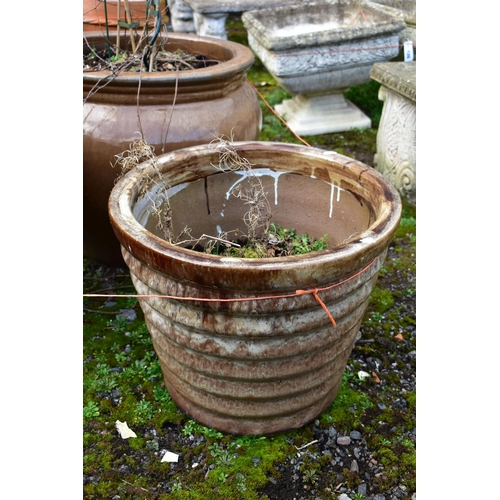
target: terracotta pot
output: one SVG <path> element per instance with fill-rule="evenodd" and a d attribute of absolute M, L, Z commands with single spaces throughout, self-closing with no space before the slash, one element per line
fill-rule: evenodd
<path fill-rule="evenodd" d="M 252 52 L 245 46 L 230 41 L 179 33 L 169 33 L 166 49 L 170 51 L 181 49 L 222 61 L 218 65 L 190 71 L 142 73 L 125 72 L 111 79 L 108 72 L 84 73 L 83 78 L 83 197 L 84 255 L 110 265 L 123 265 L 118 242 L 111 228 L 107 212 L 107 202 L 110 192 L 119 173 L 118 168 L 111 168 L 116 156 L 127 149 L 140 132 L 145 141 L 156 148 L 158 154 L 198 144 L 208 143 L 218 136 L 234 134 L 235 140 L 255 140 L 259 136 L 261 124 L 261 111 L 256 94 L 245 78 L 254 60 Z M 89 45 L 96 48 L 105 47 L 104 37 L 96 32 L 85 35 Z M 101 88 L 89 98 L 88 94 L 100 84 Z M 91 50 L 84 42 L 84 52 Z M 121 36 L 124 45 L 129 38 Z"/>
<path fill-rule="evenodd" d="M 170 244 L 153 232 L 155 223 L 148 222 L 148 208 L 155 195 L 146 176 L 158 179 L 151 166 L 128 174 L 115 185 L 109 200 L 110 218 L 139 295 L 165 295 L 171 298 L 143 297 L 140 301 L 162 368 L 167 389 L 176 404 L 192 418 L 204 425 L 229 433 L 253 435 L 274 433 L 301 427 L 315 418 L 331 404 L 338 392 L 346 363 L 352 349 L 376 279 L 401 215 L 401 202 L 397 191 L 376 170 L 357 161 L 335 153 L 293 144 L 257 142 L 235 143 L 239 154 L 248 159 L 261 174 L 273 212 L 272 220 L 284 226 L 319 237 L 328 232 L 329 249 L 304 255 L 258 259 L 238 259 L 205 254 Z M 216 171 L 210 164 L 218 162 L 218 154 L 206 146 L 196 146 L 159 156 L 158 165 L 165 181 L 172 186 L 171 201 L 174 227 L 191 226 L 194 236 L 216 233 L 218 225 L 223 231 L 241 225 L 242 202 L 227 196 L 230 187 L 241 180 L 241 175 Z M 329 318 L 320 301 L 325 305 L 336 324 Z"/>
<path fill-rule="evenodd" d="M 105 9 L 103 0 L 83 0 L 83 31 L 105 31 L 106 19 L 106 12 L 107 10 L 108 29 L 115 30 L 118 24 L 118 0 L 107 0 L 107 4 Z M 146 11 L 146 0 L 129 0 L 132 22 L 139 22 L 140 27 L 144 27 L 147 16 Z M 120 3 L 120 20 L 126 21 L 126 16 L 124 3 L 123 0 Z M 162 13 L 165 9 L 165 2 L 161 2 L 161 7 Z M 149 26 L 154 26 L 154 22 L 152 19 Z"/>

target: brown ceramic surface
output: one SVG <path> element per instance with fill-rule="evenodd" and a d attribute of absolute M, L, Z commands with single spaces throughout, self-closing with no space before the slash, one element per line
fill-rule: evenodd
<path fill-rule="evenodd" d="M 261 122 L 261 112 L 256 94 L 246 80 L 246 75 L 254 60 L 252 52 L 242 45 L 232 42 L 194 35 L 170 33 L 167 49 L 173 51 L 177 49 L 199 53 L 223 62 L 217 66 L 189 71 L 141 74 L 128 72 L 111 79 L 108 72 L 83 73 L 83 123 L 84 255 L 111 265 L 123 264 L 118 243 L 112 231 L 107 213 L 107 200 L 119 172 L 111 167 L 116 155 L 128 149 L 139 132 L 148 143 L 154 146 L 157 154 L 199 144 L 209 143 L 214 137 L 233 134 L 236 140 L 253 140 L 258 138 Z M 100 33 L 87 33 L 86 37 L 91 46 L 104 47 L 104 39 Z M 89 98 L 84 100 L 94 85 L 110 82 Z M 84 42 L 84 51 L 89 49 Z"/>
<path fill-rule="evenodd" d="M 342 155 L 292 144 L 253 142 L 236 144 L 238 151 L 257 167 L 281 173 L 276 184 L 277 205 L 270 191 L 274 220 L 289 227 L 300 227 L 320 236 L 327 231 L 332 246 L 327 250 L 299 256 L 269 259 L 234 259 L 204 254 L 171 245 L 138 223 L 146 197 L 138 195 L 147 183 L 141 173 L 130 173 L 115 186 L 109 201 L 110 217 L 138 293 L 144 295 L 164 295 L 194 299 L 219 299 L 213 302 L 150 297 L 139 299 L 164 373 L 166 387 L 174 400 L 188 415 L 204 425 L 235 434 L 269 434 L 300 427 L 315 418 L 330 405 L 338 392 L 346 362 L 350 354 L 380 268 L 401 215 L 401 203 L 397 191 L 374 169 Z M 190 221 L 203 232 L 211 234 L 213 225 L 238 216 L 238 210 L 226 204 L 223 216 L 217 203 L 227 197 L 227 174 L 217 173 L 209 163 L 217 163 L 217 154 L 199 146 L 160 156 L 160 168 L 171 186 L 202 181 L 208 188 L 201 190 L 181 190 L 173 196 L 193 203 L 188 216 L 181 214 L 182 223 Z M 296 295 L 296 290 L 311 290 L 328 288 L 317 293 L 337 322 L 335 327 L 312 294 Z"/>
<path fill-rule="evenodd" d="M 118 0 L 107 0 L 106 10 L 102 0 L 83 0 L 83 32 L 98 30 L 105 31 L 106 21 L 107 14 L 108 28 L 116 29 L 118 18 Z M 137 22 L 143 27 L 147 18 L 146 9 L 146 0 L 128 0 L 132 22 Z M 127 19 L 124 0 L 120 1 L 120 20 L 124 21 Z M 165 1 L 163 0 L 159 8 L 163 13 L 165 10 Z M 154 27 L 154 22 L 151 15 L 150 25 Z"/>

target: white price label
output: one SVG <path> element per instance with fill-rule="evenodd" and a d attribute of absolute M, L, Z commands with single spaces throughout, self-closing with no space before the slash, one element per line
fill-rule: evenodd
<path fill-rule="evenodd" d="M 414 60 L 414 54 L 413 45 L 412 41 L 405 41 L 404 44 L 404 62 L 410 62 Z"/>

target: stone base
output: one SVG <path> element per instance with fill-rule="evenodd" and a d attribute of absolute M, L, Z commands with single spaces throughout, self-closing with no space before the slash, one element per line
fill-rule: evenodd
<path fill-rule="evenodd" d="M 371 78 L 380 83 L 379 99 L 384 102 L 379 126 L 377 134 L 377 152 L 374 158 L 374 167 L 386 177 L 398 190 L 401 196 L 405 197 L 410 204 L 416 205 L 416 62 L 387 62 L 374 65 L 371 72 Z"/>
<path fill-rule="evenodd" d="M 227 35 L 225 26 L 228 13 L 201 14 L 195 11 L 194 14 L 194 25 L 197 34 L 201 36 L 209 36 L 227 40 Z"/>
<path fill-rule="evenodd" d="M 188 33 L 195 33 L 196 30 L 193 18 L 193 12 L 190 7 L 185 4 L 183 0 L 167 0 L 169 8 L 172 27 L 175 32 Z"/>
<path fill-rule="evenodd" d="M 298 135 L 314 135 L 347 131 L 356 128 L 371 128 L 371 120 L 358 108 L 351 102 L 344 97 L 342 93 L 337 92 L 332 94 L 311 96 L 297 95 L 275 106 L 277 113 L 284 118 L 290 128 Z"/>

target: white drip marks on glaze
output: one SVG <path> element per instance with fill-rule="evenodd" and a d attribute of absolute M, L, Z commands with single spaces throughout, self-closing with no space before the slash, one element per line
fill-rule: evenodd
<path fill-rule="evenodd" d="M 278 178 L 282 175 L 287 173 L 285 172 L 276 172 L 269 169 L 258 169 L 256 170 L 252 170 L 252 175 L 256 177 L 270 176 L 274 178 L 275 203 L 273 204 L 278 205 Z M 248 173 L 244 171 L 235 171 L 234 173 L 239 175 L 242 177 L 233 183 L 233 184 L 226 193 L 226 200 L 228 200 L 232 191 L 235 187 L 237 185 L 242 182 L 248 177 Z"/>
<path fill-rule="evenodd" d="M 335 188 L 337 188 L 337 194 L 336 201 L 339 202 L 340 200 L 340 193 L 343 189 L 331 183 L 329 183 L 331 187 L 330 200 L 330 205 L 329 218 L 331 218 L 333 213 L 333 209 L 334 197 Z"/>

